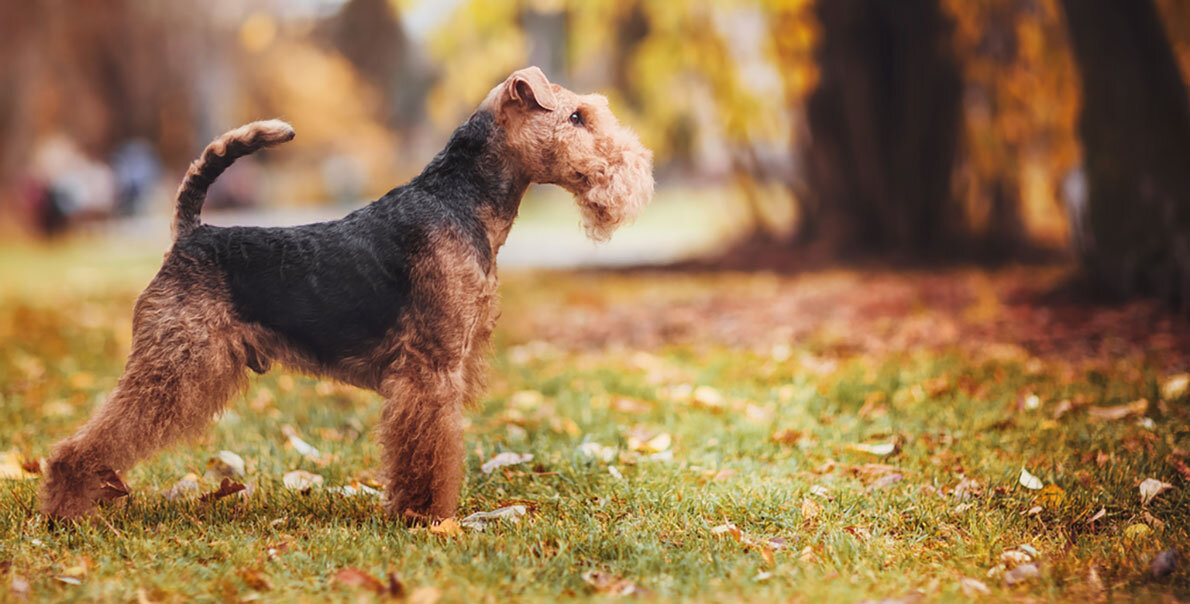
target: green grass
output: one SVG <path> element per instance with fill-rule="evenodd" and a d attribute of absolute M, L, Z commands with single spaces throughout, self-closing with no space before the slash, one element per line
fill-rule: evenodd
<path fill-rule="evenodd" d="M 470 417 L 461 515 L 517 502 L 531 506 L 524 521 L 443 536 L 389 520 L 374 496 L 345 497 L 318 487 L 303 495 L 283 488 L 280 477 L 294 468 L 319 473 L 326 487 L 371 479 L 381 459 L 370 433 L 382 404 L 378 396 L 278 371 L 254 380 L 203 439 L 167 450 L 125 475 L 134 495 L 80 525 L 51 527 L 34 509 L 38 479 L 0 481 L 0 600 L 10 599 L 13 576 L 28 581 L 33 600 L 353 600 L 371 593 L 330 581 L 341 568 L 354 567 L 381 578 L 394 571 L 409 592 L 430 586 L 446 601 L 490 602 L 612 599 L 582 579 L 591 569 L 627 579 L 662 601 L 857 601 L 922 593 L 927 600 L 963 600 L 960 578 L 977 578 L 991 589 L 990 600 L 1093 600 L 1102 592 L 1087 576 L 1094 569 L 1106 594 L 1143 601 L 1165 594 L 1189 597 L 1190 491 L 1171 463 L 1190 448 L 1184 399 L 1157 404 L 1165 374 L 1143 361 L 1121 360 L 1109 370 L 1070 367 L 1063 359 L 985 356 L 955 349 L 876 354 L 830 351 L 828 335 L 806 337 L 777 355 L 708 341 L 634 352 L 613 345 L 572 350 L 541 344 L 526 320 L 545 307 L 577 310 L 636 303 L 661 287 L 675 298 L 697 297 L 727 284 L 770 284 L 774 276 L 619 276 L 514 274 L 505 278 L 505 324 L 495 338 L 490 392 Z M 103 267 L 108 256 L 67 251 L 28 251 L 0 249 L 0 273 L 8 290 L 0 303 L 0 449 L 37 459 L 81 421 L 114 385 L 126 354 L 132 300 L 153 269 L 153 255 L 119 256 L 113 276 L 75 290 L 48 277 L 85 265 Z M 186 473 L 203 474 L 206 461 L 221 449 L 244 457 L 255 494 L 207 502 L 163 496 Z M 1094 407 L 1126 403 L 1143 397 L 1153 401 L 1145 420 L 1094 421 L 1083 406 L 1053 420 L 1056 403 L 1067 398 Z M 998 569 L 1002 552 L 1026 544 L 1038 551 L 1039 578 L 1007 587 Z M 289 423 L 331 460 L 316 464 L 287 446 L 280 427 Z M 629 444 L 657 434 L 669 434 L 672 459 L 649 461 Z M 1182 566 L 1162 580 L 1147 575 L 1150 558 L 1169 547 L 1181 550 Z M 503 450 L 534 454 L 534 461 L 483 475 L 479 465 Z M 769 563 L 765 551 L 711 530 L 728 522 L 759 544 L 780 538 Z M 1136 484 L 1149 476 L 1175 486 L 1142 508 Z M 1043 497 L 1017 484 L 1022 465 L 1062 493 Z M 617 448 L 612 463 L 589 458 L 579 451 L 585 441 Z M 881 457 L 853 449 L 855 443 L 897 443 L 897 452 Z M 881 469 L 867 464 L 893 465 L 903 479 L 880 488 Z M 963 477 L 979 486 L 966 500 L 952 493 Z M 715 405 L 689 391 L 707 385 L 723 398 Z M 1040 409 L 1022 409 L 1018 403 L 1027 392 L 1039 395 Z M 772 439 L 781 430 L 797 431 L 797 438 Z M 1087 520 L 1102 507 L 1107 516 L 1091 525 Z"/>

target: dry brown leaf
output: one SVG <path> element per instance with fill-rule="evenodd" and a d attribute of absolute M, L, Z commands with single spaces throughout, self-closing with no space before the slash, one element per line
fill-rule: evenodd
<path fill-rule="evenodd" d="M 772 434 L 771 438 L 774 442 L 791 446 L 796 446 L 798 442 L 802 437 L 803 433 L 797 430 L 787 428 L 776 431 Z"/>
<path fill-rule="evenodd" d="M 356 568 L 349 567 L 338 571 L 331 579 L 331 584 L 338 584 L 350 587 L 362 588 L 379 594 L 384 592 L 385 586 L 381 581 L 368 573 Z"/>
<path fill-rule="evenodd" d="M 256 591 L 268 591 L 273 589 L 273 584 L 266 574 L 256 569 L 246 569 L 239 573 L 240 578 L 252 589 Z"/>
<path fill-rule="evenodd" d="M 618 596 L 643 595 L 649 591 L 640 587 L 631 581 L 602 571 L 589 570 L 582 575 L 583 581 L 594 588 L 598 592 Z"/>
<path fill-rule="evenodd" d="M 1161 494 L 1173 488 L 1173 485 L 1153 478 L 1147 478 L 1138 485 L 1142 506 L 1146 505 L 1155 498 Z"/>
<path fill-rule="evenodd" d="M 245 485 L 231 480 L 230 478 L 223 478 L 218 489 L 215 491 L 203 495 L 198 499 L 201 502 L 215 501 L 242 491 L 246 489 Z"/>
<path fill-rule="evenodd" d="M 1143 414 L 1148 410 L 1149 402 L 1147 399 L 1142 398 L 1124 405 L 1109 407 L 1093 407 L 1088 410 L 1088 414 L 1094 419 L 1102 421 L 1112 421 Z"/>

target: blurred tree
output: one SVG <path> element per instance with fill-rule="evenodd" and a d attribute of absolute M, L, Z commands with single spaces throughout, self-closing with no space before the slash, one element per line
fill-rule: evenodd
<path fill-rule="evenodd" d="M 937 0 L 906 0 L 894 3 L 878 0 L 835 0 L 817 3 L 816 10 L 823 32 L 817 54 L 820 74 L 818 87 L 809 97 L 807 112 L 810 139 L 804 150 L 808 193 L 802 201 L 798 241 L 836 256 L 863 253 L 895 253 L 917 258 L 940 254 L 955 242 L 958 221 L 950 192 L 951 173 L 958 135 L 961 80 L 951 41 L 952 28 Z"/>
<path fill-rule="evenodd" d="M 1066 241 L 1065 214 L 1058 205 L 1056 190 L 1079 159 L 1075 128 L 1078 98 L 1077 79 L 1065 37 L 1065 28 L 1057 0 L 945 0 L 944 4 L 956 22 L 956 48 L 964 79 L 962 132 L 954 181 L 956 202 L 961 204 L 972 250 L 987 259 L 1007 259 L 1029 252 L 1039 242 L 1057 247 Z"/>
<path fill-rule="evenodd" d="M 389 125 L 399 128 L 408 128 L 421 122 L 424 117 L 424 99 L 432 80 L 429 70 L 418 62 L 414 48 L 404 30 L 395 3 L 385 0 L 350 0 L 339 12 L 324 23 L 323 27 L 333 46 L 342 53 L 355 68 L 363 80 L 373 85 L 383 98 L 383 118 Z"/>
<path fill-rule="evenodd" d="M 1154 294 L 1190 309 L 1190 102 L 1171 47 L 1152 0 L 1062 0 L 1083 86 L 1083 106 L 1080 123 L 1088 185 L 1087 212 L 1090 233 L 1080 252 L 1086 274 L 1094 284 L 1110 295 Z"/>

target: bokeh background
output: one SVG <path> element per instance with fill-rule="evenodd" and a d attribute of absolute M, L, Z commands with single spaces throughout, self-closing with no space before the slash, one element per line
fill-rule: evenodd
<path fill-rule="evenodd" d="M 656 152 L 659 192 L 655 206 L 610 246 L 597 247 L 581 239 L 576 212 L 559 190 L 533 190 L 503 258 L 505 265 L 554 266 L 696 263 L 751 269 L 819 267 L 841 261 L 951 262 L 1080 261 L 1084 277 L 1102 293 L 1159 295 L 1181 305 L 1190 299 L 1190 254 L 1184 234 L 1190 224 L 1190 134 L 1185 85 L 1190 69 L 1190 4 L 1176 0 L 1063 2 L 1059 0 L 880 0 L 649 1 L 284 0 L 167 2 L 46 0 L 2 3 L 0 17 L 0 229 L 9 241 L 65 241 L 163 248 L 174 188 L 188 163 L 215 134 L 253 119 L 278 116 L 294 124 L 300 136 L 281 150 L 246 158 L 215 184 L 204 217 L 216 224 L 289 224 L 332 218 L 384 193 L 416 173 L 493 85 L 515 69 L 534 63 L 565 87 L 608 94 L 614 111 Z"/>

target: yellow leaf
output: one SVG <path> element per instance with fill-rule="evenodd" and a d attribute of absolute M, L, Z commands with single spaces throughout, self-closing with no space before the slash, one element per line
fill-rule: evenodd
<path fill-rule="evenodd" d="M 448 537 L 460 535 L 463 532 L 461 526 L 452 518 L 447 518 L 431 526 L 429 530 L 432 534 L 447 536 Z"/>
<path fill-rule="evenodd" d="M 1124 532 L 1125 538 L 1129 540 L 1139 540 L 1147 538 L 1151 534 L 1151 529 L 1148 525 L 1141 523 L 1136 523 L 1126 528 Z"/>
<path fill-rule="evenodd" d="M 1045 486 L 1038 495 L 1037 502 L 1045 507 L 1052 508 L 1059 506 L 1065 501 L 1065 493 L 1062 488 L 1053 484 Z"/>

